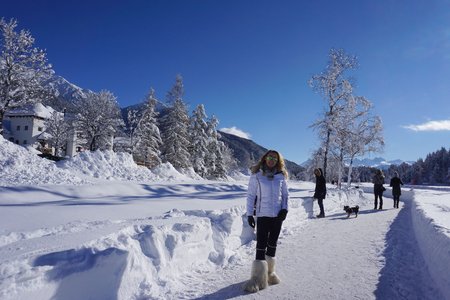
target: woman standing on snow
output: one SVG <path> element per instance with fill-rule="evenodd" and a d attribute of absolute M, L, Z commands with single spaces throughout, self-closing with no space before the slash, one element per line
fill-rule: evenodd
<path fill-rule="evenodd" d="M 375 200 L 374 201 L 374 209 L 377 209 L 378 199 L 379 198 L 380 199 L 379 204 L 379 210 L 382 210 L 383 203 L 383 199 L 382 197 L 385 190 L 384 185 L 383 187 L 385 177 L 381 169 L 377 169 L 375 176 L 373 177 L 374 189 Z"/>
<path fill-rule="evenodd" d="M 392 193 L 394 201 L 394 208 L 399 208 L 399 200 L 401 193 L 401 189 L 400 185 L 403 185 L 403 183 L 399 176 L 398 172 L 394 172 L 394 176 L 391 180 L 390 183 L 390 187 L 392 187 Z"/>
<path fill-rule="evenodd" d="M 320 213 L 315 217 L 320 218 L 324 218 L 325 216 L 323 202 L 326 196 L 326 181 L 321 168 L 317 168 L 313 171 L 316 177 L 316 181 L 315 192 L 313 196 L 313 198 L 318 199 L 318 204 L 320 209 Z"/>
<path fill-rule="evenodd" d="M 249 226 L 254 228 L 256 223 L 256 234 L 257 238 L 256 251 L 256 258 L 252 265 L 251 278 L 244 286 L 245 291 L 254 292 L 266 288 L 268 284 L 276 284 L 281 281 L 275 273 L 275 256 L 278 238 L 281 230 L 282 224 L 286 217 L 288 212 L 288 189 L 286 181 L 288 176 L 284 160 L 280 154 L 274 150 L 270 150 L 263 155 L 258 163 L 251 168 L 252 174 L 249 181 L 247 196 L 247 216 Z M 257 219 L 255 224 L 254 213 Z"/>

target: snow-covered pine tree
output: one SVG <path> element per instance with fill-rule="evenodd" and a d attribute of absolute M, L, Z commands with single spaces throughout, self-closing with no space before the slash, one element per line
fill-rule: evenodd
<path fill-rule="evenodd" d="M 109 91 L 104 90 L 99 93 L 90 94 L 87 98 L 80 100 L 76 103 L 76 118 L 75 123 L 76 129 L 81 136 L 83 145 L 88 149 L 92 151 L 99 149 L 102 150 L 111 150 L 113 145 L 113 139 L 118 127 L 123 125 L 123 120 L 120 114 L 120 110 L 115 96 Z"/>
<path fill-rule="evenodd" d="M 207 125 L 205 121 L 206 115 L 205 110 L 203 104 L 199 104 L 193 112 L 190 121 L 190 145 L 189 150 L 194 171 L 202 177 L 206 178 L 208 171 L 205 162 L 205 158 L 207 154 L 208 150 L 207 145 L 208 147 Z"/>
<path fill-rule="evenodd" d="M 23 30 L 16 32 L 17 22 L 14 18 L 7 22 L 2 18 L 0 21 L 0 47 L 1 51 L 0 56 L 0 135 L 3 130 L 2 122 L 5 112 L 11 109 L 19 107 L 29 103 L 41 102 L 50 96 L 50 90 L 44 83 L 54 74 L 51 65 L 47 63 L 46 52 L 33 46 L 35 40 L 29 31 Z"/>
<path fill-rule="evenodd" d="M 133 109 L 133 108 L 127 111 L 126 120 L 127 127 L 125 131 L 128 133 L 129 143 L 126 144 L 126 151 L 130 153 L 134 156 L 136 149 L 136 145 L 138 144 L 139 140 L 137 134 L 137 130 L 138 124 L 142 117 L 142 112 L 137 109 Z"/>
<path fill-rule="evenodd" d="M 353 88 L 352 78 L 348 77 L 346 72 L 356 68 L 358 64 L 357 57 L 346 54 L 343 49 L 331 49 L 329 55 L 329 62 L 325 69 L 322 73 L 312 76 L 308 83 L 312 89 L 322 95 L 327 104 L 327 108 L 324 113 L 323 117 L 310 126 L 318 131 L 319 136 L 324 146 L 324 158 L 323 169 L 325 178 L 327 171 L 327 162 L 333 130 L 338 119 L 340 112 L 345 105 L 346 100 L 352 92 Z"/>
<path fill-rule="evenodd" d="M 72 125 L 69 121 L 65 119 L 64 114 L 56 111 L 54 111 L 49 119 L 45 120 L 45 132 L 49 134 L 49 141 L 55 149 L 55 156 L 61 156 L 61 149 L 66 146 L 68 141 L 74 134 Z"/>
<path fill-rule="evenodd" d="M 149 93 L 146 98 L 144 108 L 142 112 L 142 116 L 137 124 L 135 137 L 136 143 L 136 147 L 134 156 L 137 161 L 143 161 L 145 165 L 151 168 L 155 167 L 161 164 L 160 152 L 160 148 L 162 144 L 162 141 L 157 123 L 157 119 L 158 113 L 156 109 L 157 100 L 155 96 L 155 92 L 153 88 L 151 88 Z"/>
<path fill-rule="evenodd" d="M 224 163 L 224 159 L 222 154 L 222 150 L 224 146 L 223 142 L 219 141 L 219 135 L 216 128 L 219 123 L 218 119 L 214 115 L 208 120 L 207 125 L 208 129 L 207 134 L 209 138 L 207 147 L 208 149 L 207 155 L 205 160 L 208 171 L 208 178 L 213 179 L 221 179 L 226 178 L 226 169 Z"/>
<path fill-rule="evenodd" d="M 182 97 L 183 97 L 184 91 L 182 77 L 177 74 L 176 82 L 167 95 L 167 103 L 170 105 L 164 110 L 165 115 L 161 119 L 162 145 L 161 150 L 163 162 L 169 162 L 177 169 L 186 169 L 192 166 L 189 151 L 190 142 L 188 130 L 189 126 L 189 117 L 187 107 Z"/>

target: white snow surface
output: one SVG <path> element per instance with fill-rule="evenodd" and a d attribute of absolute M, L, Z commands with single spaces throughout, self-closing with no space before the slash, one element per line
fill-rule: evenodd
<path fill-rule="evenodd" d="M 385 195 L 384 210 L 373 210 L 372 187 L 367 185 L 341 192 L 330 185 L 324 202 L 327 218 L 315 219 L 318 204 L 311 199 L 315 185 L 310 182 L 289 181 L 290 195 L 288 218 L 284 222 L 278 245 L 276 270 L 282 282 L 254 294 L 244 292 L 241 285 L 248 279 L 255 252 L 255 232 L 246 224 L 245 199 L 248 178 L 243 177 L 225 182 L 198 179 L 190 172 L 181 174 L 168 164 L 151 171 L 135 165 L 128 155 L 109 152 L 85 153 L 71 160 L 56 164 L 40 158 L 23 148 L 0 138 L 0 299 L 288 299 L 450 299 L 450 214 L 450 187 L 404 187 L 399 210 L 392 208 L 389 188 Z M 348 218 L 342 207 L 346 205 L 360 205 L 360 215 Z"/>

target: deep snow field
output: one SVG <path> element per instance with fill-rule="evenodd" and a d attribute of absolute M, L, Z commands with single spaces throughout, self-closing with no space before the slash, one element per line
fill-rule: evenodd
<path fill-rule="evenodd" d="M 289 214 L 283 225 L 277 253 L 277 271 L 283 282 L 254 294 L 245 293 L 240 286 L 249 278 L 255 247 L 255 232 L 246 224 L 245 207 L 247 177 L 243 175 L 224 182 L 201 180 L 191 171 L 181 175 L 168 163 L 152 171 L 135 165 L 129 155 L 110 152 L 84 153 L 63 163 L 54 163 L 38 157 L 31 152 L 0 138 L 0 299 L 231 299 L 450 299 L 450 189 L 446 187 L 404 187 L 400 209 L 393 209 L 388 187 L 383 211 L 373 211 L 371 185 L 367 184 L 341 192 L 329 184 L 325 206 L 327 218 L 315 219 L 317 204 L 311 199 L 314 183 L 289 181 Z M 359 218 L 348 217 L 341 208 L 345 204 L 361 206 Z"/>

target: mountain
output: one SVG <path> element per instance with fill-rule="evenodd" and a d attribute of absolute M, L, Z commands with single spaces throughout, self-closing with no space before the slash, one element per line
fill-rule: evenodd
<path fill-rule="evenodd" d="M 62 111 L 66 109 L 70 111 L 74 104 L 77 100 L 84 99 L 90 94 L 94 93 L 93 91 L 86 89 L 81 88 L 76 85 L 71 83 L 63 77 L 54 75 L 47 83 L 50 88 L 51 92 L 54 96 L 53 98 L 44 102 L 44 104 L 50 106 L 58 111 Z"/>
<path fill-rule="evenodd" d="M 76 85 L 71 83 L 64 78 L 60 76 L 54 76 L 47 84 L 52 87 L 52 89 L 55 93 L 56 96 L 69 102 L 73 102 L 77 100 L 86 98 L 88 95 L 93 93 L 93 91 L 86 89 L 81 88 Z"/>
<path fill-rule="evenodd" d="M 250 166 L 254 165 L 261 156 L 269 150 L 257 144 L 251 140 L 240 137 L 220 131 L 220 140 L 224 142 L 233 152 L 235 157 L 238 161 L 239 168 L 243 171 L 248 171 Z M 304 168 L 291 161 L 285 159 L 286 167 L 290 175 L 296 175 L 305 170 Z"/>
<path fill-rule="evenodd" d="M 399 165 L 403 163 L 408 163 L 406 164 L 411 165 L 415 162 L 411 161 L 404 161 L 399 159 L 387 161 L 387 160 L 381 157 L 376 157 L 372 159 L 367 158 L 359 159 L 358 158 L 354 159 L 353 163 L 353 167 L 358 167 L 362 166 L 374 168 L 388 169 L 391 165 Z M 301 164 L 302 167 L 307 167 L 311 162 L 311 160 L 309 159 Z M 346 165 L 350 164 L 346 161 Z"/>
<path fill-rule="evenodd" d="M 376 157 L 372 159 L 367 158 L 361 159 L 356 159 L 352 162 L 354 167 L 363 166 L 377 168 L 385 169 L 389 168 L 390 165 L 399 165 L 403 163 L 406 163 L 410 165 L 414 162 L 404 161 L 399 159 L 393 160 L 388 161 L 381 157 Z"/>

